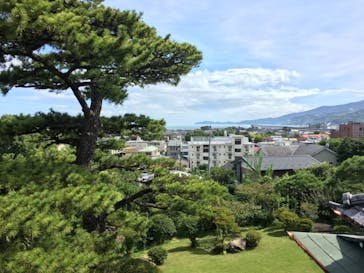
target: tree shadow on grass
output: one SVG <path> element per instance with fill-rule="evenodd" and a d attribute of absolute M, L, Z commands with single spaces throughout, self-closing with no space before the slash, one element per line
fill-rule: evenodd
<path fill-rule="evenodd" d="M 168 250 L 169 253 L 173 253 L 187 251 L 194 255 L 211 255 L 211 253 L 205 249 L 199 248 L 192 248 L 188 246 L 179 247 L 173 248 Z"/>
<path fill-rule="evenodd" d="M 274 230 L 267 232 L 267 235 L 273 237 L 286 237 L 287 235 L 287 233 L 282 229 L 277 229 L 275 230 Z"/>

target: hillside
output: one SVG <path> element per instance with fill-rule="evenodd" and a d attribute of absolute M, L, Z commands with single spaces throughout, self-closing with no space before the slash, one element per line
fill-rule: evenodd
<path fill-rule="evenodd" d="M 319 123 L 323 123 L 338 124 L 345 123 L 351 120 L 358 121 L 364 121 L 364 100 L 356 102 L 341 105 L 331 106 L 323 106 L 313 109 L 307 111 L 289 114 L 285 115 L 275 118 L 266 118 L 251 120 L 243 120 L 237 123 L 247 124 L 258 125 L 256 124 L 265 125 L 303 125 Z M 199 124 L 208 124 L 224 123 L 222 122 L 210 122 L 199 122 Z"/>

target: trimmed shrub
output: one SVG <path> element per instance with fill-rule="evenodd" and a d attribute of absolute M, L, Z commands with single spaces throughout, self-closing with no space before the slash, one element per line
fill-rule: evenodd
<path fill-rule="evenodd" d="M 297 231 L 308 232 L 312 230 L 313 222 L 311 219 L 307 218 L 302 218 L 297 221 L 296 229 Z"/>
<path fill-rule="evenodd" d="M 298 222 L 299 220 L 299 218 L 297 214 L 291 211 L 287 208 L 285 207 L 281 207 L 275 212 L 275 216 L 279 221 L 283 223 L 283 226 L 285 231 L 290 230 L 295 230 Z"/>
<path fill-rule="evenodd" d="M 345 225 L 336 225 L 335 227 L 334 225 L 333 232 L 336 233 L 349 233 L 351 232 L 351 228 Z"/>
<path fill-rule="evenodd" d="M 151 260 L 157 265 L 162 265 L 167 257 L 168 253 L 164 248 L 157 246 L 155 246 L 148 251 L 148 255 Z"/>
<path fill-rule="evenodd" d="M 246 235 L 246 244 L 247 248 L 252 248 L 256 247 L 259 243 L 261 239 L 261 235 L 258 231 L 254 230 L 248 230 L 247 234 Z"/>
<path fill-rule="evenodd" d="M 164 241 L 169 240 L 176 234 L 176 228 L 173 221 L 167 216 L 162 214 L 158 214 L 151 217 L 151 223 L 152 223 L 149 229 L 147 234 L 148 238 L 149 241 L 154 243 L 157 244 L 162 244 Z"/>

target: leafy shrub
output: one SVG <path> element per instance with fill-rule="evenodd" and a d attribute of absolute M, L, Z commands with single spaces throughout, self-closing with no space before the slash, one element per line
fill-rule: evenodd
<path fill-rule="evenodd" d="M 300 219 L 299 219 L 296 225 L 296 229 L 295 230 L 304 232 L 308 232 L 312 230 L 313 222 L 311 219 L 307 218 L 302 218 Z"/>
<path fill-rule="evenodd" d="M 162 265 L 167 257 L 168 253 L 165 249 L 159 246 L 155 246 L 148 251 L 148 255 L 151 260 L 157 265 Z"/>
<path fill-rule="evenodd" d="M 285 231 L 290 230 L 295 230 L 298 222 L 299 220 L 299 218 L 297 214 L 291 211 L 287 208 L 285 207 L 281 207 L 276 211 L 275 216 L 283 225 Z"/>
<path fill-rule="evenodd" d="M 176 228 L 172 220 L 167 216 L 162 214 L 159 214 L 152 217 L 151 220 L 152 223 L 148 231 L 148 240 L 149 240 L 157 244 L 161 244 L 166 240 L 168 240 L 172 238 L 175 233 L 176 235 Z"/>
<path fill-rule="evenodd" d="M 197 236 L 199 235 L 200 231 L 200 227 L 199 222 L 200 220 L 198 216 L 187 215 L 185 214 L 180 214 L 176 221 L 177 235 L 181 237 L 186 237 L 190 239 L 191 241 L 191 247 L 195 249 L 198 245 L 197 240 Z"/>
<path fill-rule="evenodd" d="M 261 235 L 258 231 L 254 230 L 249 230 L 246 235 L 246 245 L 248 248 L 252 248 L 256 247 L 259 243 L 261 239 Z"/>
<path fill-rule="evenodd" d="M 122 262 L 120 266 L 120 271 L 116 271 L 118 272 L 129 273 L 161 273 L 160 269 L 151 263 L 140 259 L 136 259 L 128 258 L 123 261 Z"/>
<path fill-rule="evenodd" d="M 316 204 L 311 203 L 307 202 L 302 202 L 301 205 L 301 216 L 303 216 L 311 219 L 312 220 L 317 220 L 318 216 L 318 212 L 319 206 Z"/>
<path fill-rule="evenodd" d="M 334 226 L 333 231 L 335 233 L 349 233 L 351 232 L 351 228 L 345 225 L 336 225 L 338 226 Z"/>

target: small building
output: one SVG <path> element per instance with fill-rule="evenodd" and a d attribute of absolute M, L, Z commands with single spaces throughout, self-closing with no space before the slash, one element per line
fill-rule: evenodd
<path fill-rule="evenodd" d="M 321 162 L 326 162 L 330 164 L 335 166 L 338 165 L 337 156 L 336 152 L 335 152 L 328 148 L 324 146 L 316 144 L 309 144 L 301 143 L 295 150 L 293 154 L 294 155 L 309 155 Z"/>
<path fill-rule="evenodd" d="M 249 173 L 259 171 L 264 175 L 268 172 L 273 172 L 273 176 L 282 176 L 285 174 L 293 175 L 297 169 L 304 169 L 315 165 L 319 165 L 322 163 L 309 155 L 289 155 L 287 156 L 245 156 L 227 164 L 223 167 L 236 171 L 236 177 L 239 182 L 242 182 L 245 176 Z"/>

